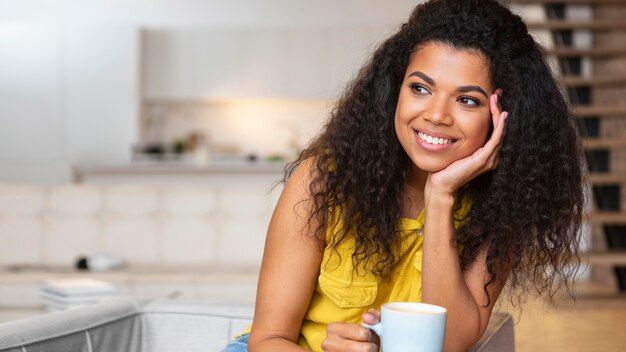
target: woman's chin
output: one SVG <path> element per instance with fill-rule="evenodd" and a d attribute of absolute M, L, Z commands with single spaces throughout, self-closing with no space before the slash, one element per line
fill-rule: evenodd
<path fill-rule="evenodd" d="M 413 162 L 414 165 L 419 169 L 426 172 L 433 173 L 440 171 L 444 169 L 451 164 L 447 162 L 443 162 L 439 160 L 435 161 L 431 161 L 421 160 L 418 162 Z"/>

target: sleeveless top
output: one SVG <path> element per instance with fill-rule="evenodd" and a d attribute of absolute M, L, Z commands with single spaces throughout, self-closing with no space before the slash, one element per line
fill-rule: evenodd
<path fill-rule="evenodd" d="M 422 290 L 422 252 L 423 236 L 422 232 L 425 214 L 423 209 L 417 219 L 402 218 L 399 225 L 400 237 L 399 251 L 396 255 L 398 262 L 388 281 L 379 279 L 364 267 L 363 263 L 353 263 L 352 256 L 354 241 L 348 234 L 336 250 L 325 248 L 322 258 L 318 280 L 302 324 L 298 344 L 305 349 L 313 351 L 321 351 L 321 344 L 325 338 L 327 324 L 337 322 L 362 323 L 361 315 L 371 308 L 379 310 L 384 303 L 398 301 L 421 302 Z M 464 199 L 461 207 L 454 215 L 456 229 L 460 227 L 470 208 L 470 202 Z M 338 218 L 334 226 L 328 229 L 327 236 L 332 236 L 343 224 Z M 359 265 L 358 270 L 352 270 L 355 265 Z"/>

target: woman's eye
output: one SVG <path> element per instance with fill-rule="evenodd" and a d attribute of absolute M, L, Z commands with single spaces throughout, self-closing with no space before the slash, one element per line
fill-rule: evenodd
<path fill-rule="evenodd" d="M 419 94 L 428 94 L 429 92 L 426 88 L 418 84 L 412 84 L 410 87 L 413 92 Z"/>
<path fill-rule="evenodd" d="M 479 104 L 479 103 L 476 99 L 469 97 L 461 97 L 457 100 L 461 103 L 465 105 L 476 106 L 480 105 Z"/>

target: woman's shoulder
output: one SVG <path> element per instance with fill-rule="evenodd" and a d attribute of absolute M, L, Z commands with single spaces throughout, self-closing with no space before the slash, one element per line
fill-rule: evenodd
<path fill-rule="evenodd" d="M 309 192 L 309 185 L 315 180 L 315 176 L 317 173 L 317 158 L 312 157 L 299 161 L 297 161 L 291 166 L 288 167 L 292 169 L 286 174 L 286 188 L 293 188 L 297 186 L 297 188 L 300 192 L 304 191 Z"/>

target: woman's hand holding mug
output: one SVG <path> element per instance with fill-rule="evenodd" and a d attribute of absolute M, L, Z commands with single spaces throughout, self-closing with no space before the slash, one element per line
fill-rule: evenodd
<path fill-rule="evenodd" d="M 327 336 L 321 345 L 323 352 L 354 351 L 379 352 L 380 340 L 377 334 L 371 330 L 358 324 L 348 323 L 333 323 L 328 325 L 327 330 Z M 374 309 L 370 309 L 361 316 L 365 324 L 374 325 L 380 322 L 380 312 Z"/>

